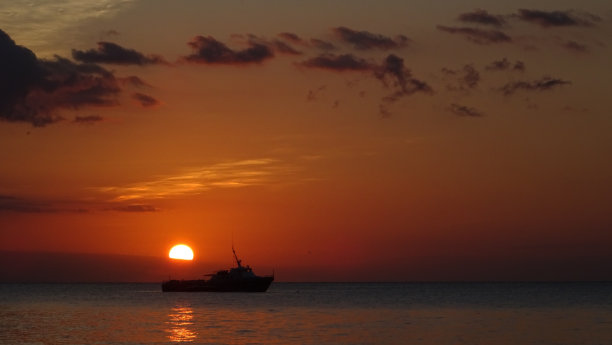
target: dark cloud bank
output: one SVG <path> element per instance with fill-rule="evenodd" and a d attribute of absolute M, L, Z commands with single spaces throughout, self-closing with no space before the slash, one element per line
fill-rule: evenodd
<path fill-rule="evenodd" d="M 90 63 L 77 63 L 57 55 L 53 60 L 38 59 L 32 51 L 22 46 L 17 45 L 7 34 L 0 29 L 0 120 L 11 122 L 20 122 L 29 123 L 37 127 L 41 127 L 64 120 L 59 114 L 62 109 L 79 109 L 83 107 L 95 107 L 116 106 L 121 93 L 120 82 L 112 72 L 96 64 Z M 75 118 L 75 122 L 92 122 L 93 118 L 82 118 Z"/>

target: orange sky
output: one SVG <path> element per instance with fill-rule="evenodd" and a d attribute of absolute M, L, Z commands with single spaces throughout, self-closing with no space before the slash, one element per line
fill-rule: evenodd
<path fill-rule="evenodd" d="M 568 2 L 464 2 L 460 4 L 391 1 L 336 3 L 232 2 L 70 1 L 60 4 L 40 0 L 28 8 L 16 0 L 0 3 L 0 131 L 0 253 L 0 272 L 10 273 L 13 280 L 48 280 L 49 271 L 80 274 L 87 282 L 96 279 L 69 265 L 61 255 L 85 254 L 109 270 L 99 280 L 124 280 L 129 269 L 115 263 L 132 257 L 134 281 L 164 279 L 173 266 L 154 267 L 174 243 L 188 243 L 197 255 L 189 274 L 230 265 L 232 237 L 243 260 L 265 275 L 275 268 L 279 280 L 538 280 L 611 279 L 612 206 L 612 124 L 608 85 L 612 8 L 604 1 Z M 41 269 L 26 263 L 15 273 L 7 252 L 58 263 Z M 138 275 L 136 267 L 146 260 L 149 273 Z"/>

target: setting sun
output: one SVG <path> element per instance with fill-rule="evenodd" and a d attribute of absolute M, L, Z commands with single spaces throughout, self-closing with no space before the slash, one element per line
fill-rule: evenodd
<path fill-rule="evenodd" d="M 193 260 L 194 255 L 192 249 L 188 246 L 183 244 L 179 244 L 172 247 L 169 253 L 169 258 L 175 259 L 186 260 Z"/>

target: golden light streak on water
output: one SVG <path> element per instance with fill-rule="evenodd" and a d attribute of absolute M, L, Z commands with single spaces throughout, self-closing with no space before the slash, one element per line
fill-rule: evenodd
<path fill-rule="evenodd" d="M 183 306 L 177 305 L 171 311 L 168 315 L 168 329 L 166 330 L 168 339 L 172 342 L 194 342 L 197 338 L 198 333 L 193 330 L 194 326 L 194 322 L 193 309 L 188 305 Z"/>

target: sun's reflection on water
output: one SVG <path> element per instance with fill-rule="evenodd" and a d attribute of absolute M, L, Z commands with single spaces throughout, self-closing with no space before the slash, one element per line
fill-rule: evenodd
<path fill-rule="evenodd" d="M 196 340 L 197 336 L 197 332 L 193 330 L 194 326 L 194 319 L 193 310 L 190 305 L 177 305 L 172 308 L 168 316 L 169 321 L 167 323 L 169 327 L 166 331 L 168 332 L 167 338 L 172 342 L 192 342 Z"/>

